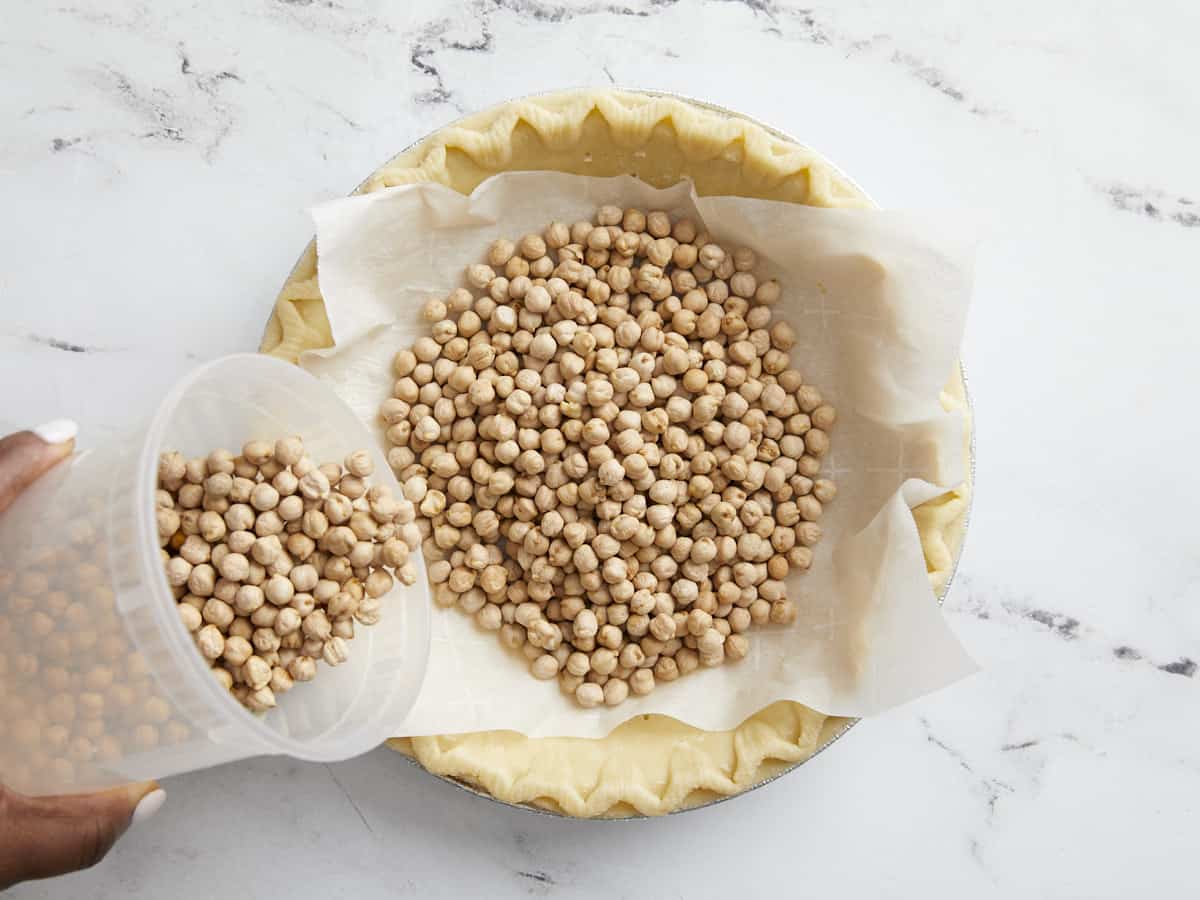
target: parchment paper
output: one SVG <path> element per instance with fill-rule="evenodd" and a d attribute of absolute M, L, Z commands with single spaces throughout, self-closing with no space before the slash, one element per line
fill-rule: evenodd
<path fill-rule="evenodd" d="M 965 466 L 962 415 L 943 411 L 938 394 L 954 371 L 970 293 L 973 244 L 956 221 L 891 212 L 836 210 L 732 197 L 697 197 L 688 182 L 660 191 L 630 177 L 592 178 L 555 173 L 527 172 L 493 176 L 468 197 L 436 184 L 407 186 L 331 202 L 315 209 L 321 287 L 337 347 L 306 353 L 300 364 L 329 383 L 385 440 L 377 408 L 392 390 L 391 357 L 427 330 L 418 313 L 424 301 L 461 285 L 465 266 L 482 260 L 491 240 L 541 230 L 549 221 L 589 219 L 599 204 L 612 203 L 690 216 L 728 247 L 747 245 L 759 252 L 761 277 L 776 276 L 785 290 L 775 313 L 793 323 L 800 336 L 791 361 L 840 411 L 826 463 L 840 490 L 820 522 L 825 532 L 810 572 L 789 577 L 788 590 L 802 610 L 796 624 L 751 629 L 751 654 L 742 662 L 699 671 L 614 708 L 582 710 L 551 682 L 533 680 L 524 661 L 457 609 L 435 609 L 430 667 L 419 701 L 395 732 L 398 736 L 509 729 L 535 736 L 601 736 L 638 713 L 663 713 L 705 729 L 728 729 L 771 702 L 790 698 L 832 715 L 862 716 L 878 713 L 968 675 L 975 668 L 943 620 L 930 588 L 918 535 L 909 509 L 963 482 Z"/>

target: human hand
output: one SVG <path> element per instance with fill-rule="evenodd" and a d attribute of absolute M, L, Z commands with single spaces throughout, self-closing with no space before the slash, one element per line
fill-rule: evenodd
<path fill-rule="evenodd" d="M 96 865 L 103 858 L 122 834 L 132 825 L 151 817 L 161 806 L 166 796 L 156 783 L 150 782 L 119 787 L 94 794 L 29 798 L 0 786 L 0 892 L 20 881 L 54 876 Z M 31 432 L 20 432 L 0 439 L 0 513 L 13 503 L 19 494 L 39 477 L 73 452 L 76 429 L 73 422 L 58 419 Z"/>
<path fill-rule="evenodd" d="M 145 820 L 157 812 L 165 799 L 165 793 L 153 782 L 121 786 L 100 793 L 33 798 L 24 796 L 0 786 L 0 892 L 21 881 L 51 877 L 91 867 L 101 861 L 119 838 L 130 826 Z"/>

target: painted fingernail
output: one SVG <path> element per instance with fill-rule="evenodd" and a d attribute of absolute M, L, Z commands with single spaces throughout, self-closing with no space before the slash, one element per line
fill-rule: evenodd
<path fill-rule="evenodd" d="M 136 806 L 130 821 L 130 828 L 135 827 L 153 817 L 162 807 L 165 802 L 166 796 L 165 791 L 161 789 L 156 789 L 143 797 Z"/>
<path fill-rule="evenodd" d="M 49 421 L 31 430 L 45 443 L 53 445 L 61 444 L 73 439 L 78 433 L 78 425 L 72 420 L 63 418 Z"/>

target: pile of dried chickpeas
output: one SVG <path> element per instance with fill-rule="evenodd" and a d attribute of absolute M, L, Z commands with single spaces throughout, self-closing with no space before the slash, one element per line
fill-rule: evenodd
<path fill-rule="evenodd" d="M 382 405 L 392 467 L 418 511 L 428 569 L 440 605 L 458 607 L 525 657 L 535 678 L 554 679 L 583 706 L 615 705 L 698 668 L 744 658 L 752 625 L 793 623 L 798 606 L 785 595 L 784 576 L 811 566 L 823 506 L 837 494 L 834 482 L 819 475 L 837 413 L 789 362 L 796 335 L 789 323 L 771 320 L 782 291 L 777 281 L 755 278 L 756 253 L 718 245 L 686 218 L 673 222 L 666 213 L 604 206 L 592 222 L 552 223 L 541 233 L 492 243 L 485 262 L 467 267 L 466 286 L 428 302 L 423 312 L 431 332 L 394 357 L 394 395 Z"/>
<path fill-rule="evenodd" d="M 261 713 L 275 706 L 278 695 L 316 677 L 318 660 L 334 666 L 345 662 L 356 624 L 371 626 L 381 619 L 381 598 L 393 588 L 393 573 L 405 585 L 414 584 L 418 572 L 408 557 L 421 543 L 414 505 L 382 485 L 368 486 L 373 467 L 369 452 L 357 450 L 340 463 L 316 464 L 307 456 L 300 437 L 285 437 L 273 443 L 255 440 L 245 444 L 239 457 L 220 449 L 203 458 L 188 459 L 174 450 L 160 455 L 156 501 L 157 528 L 166 575 L 178 603 L 178 614 L 216 677 L 247 709 Z"/>

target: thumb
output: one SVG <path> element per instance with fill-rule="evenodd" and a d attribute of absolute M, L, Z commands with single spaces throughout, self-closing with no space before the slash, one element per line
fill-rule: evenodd
<path fill-rule="evenodd" d="M 77 426 L 69 420 L 60 419 L 45 424 L 33 430 L 16 433 L 0 439 L 0 512 L 9 507 L 19 494 L 40 476 L 72 452 Z"/>
<path fill-rule="evenodd" d="M 159 810 L 166 795 L 154 782 L 123 786 L 94 794 L 31 798 L 0 787 L 0 891 L 20 881 L 50 877 L 90 867 L 99 862 L 130 825 L 145 820 Z"/>

